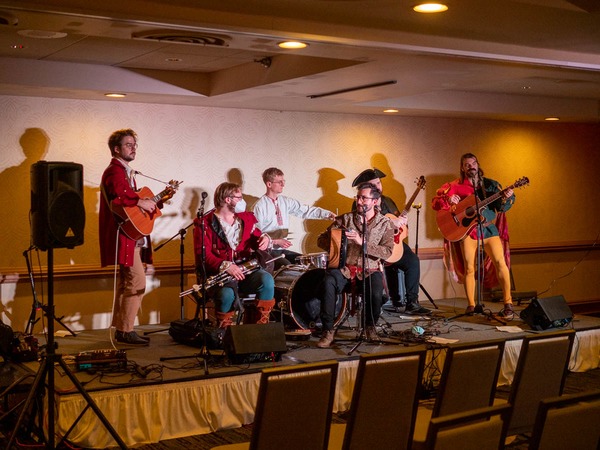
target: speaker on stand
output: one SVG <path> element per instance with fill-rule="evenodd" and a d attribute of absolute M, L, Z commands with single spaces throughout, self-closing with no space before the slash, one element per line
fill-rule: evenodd
<path fill-rule="evenodd" d="M 44 448 L 54 449 L 59 447 L 82 417 L 86 409 L 90 407 L 122 450 L 128 448 L 80 382 L 71 371 L 60 354 L 56 353 L 56 345 L 54 339 L 54 294 L 53 271 L 54 260 L 53 253 L 54 248 L 72 248 L 83 243 L 83 235 L 85 220 L 85 212 L 83 202 L 83 165 L 74 163 L 41 161 L 31 166 L 31 234 L 34 245 L 43 250 L 47 250 L 47 267 L 48 273 L 47 306 L 44 311 L 48 318 L 46 354 L 42 356 L 39 368 L 29 393 L 23 405 L 6 448 L 11 448 L 31 408 L 31 419 L 37 414 L 40 430 L 38 438 L 44 442 Z M 59 366 L 88 404 L 56 447 L 55 442 L 56 413 L 55 402 L 55 369 Z M 26 432 L 31 433 L 31 423 L 24 427 Z M 47 433 L 43 431 L 43 423 L 47 423 Z M 48 403 L 46 408 L 41 408 L 44 402 Z"/>

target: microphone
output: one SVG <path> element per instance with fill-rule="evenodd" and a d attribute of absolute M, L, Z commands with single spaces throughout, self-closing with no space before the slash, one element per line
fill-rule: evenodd
<path fill-rule="evenodd" d="M 201 196 L 203 201 L 205 199 L 206 199 L 208 195 L 208 193 L 206 192 L 202 192 Z"/>
<path fill-rule="evenodd" d="M 132 170 L 132 173 L 136 175 L 141 174 L 142 174 L 141 172 L 136 170 Z"/>

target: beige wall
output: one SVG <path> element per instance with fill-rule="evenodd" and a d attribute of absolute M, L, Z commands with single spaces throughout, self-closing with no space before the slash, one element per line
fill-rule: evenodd
<path fill-rule="evenodd" d="M 384 180 L 384 191 L 401 206 L 415 189 L 414 179 L 424 174 L 428 185 L 415 201 L 423 203 L 420 225 L 419 247 L 422 257 L 423 283 L 434 297 L 463 297 L 462 287 L 448 280 L 438 255 L 442 242 L 429 202 L 439 185 L 457 176 L 460 154 L 469 151 L 476 153 L 486 174 L 506 185 L 525 175 L 531 179 L 531 186 L 517 190 L 517 202 L 509 214 L 511 241 L 515 249 L 513 272 L 518 289 L 543 291 L 550 287 L 547 295 L 563 294 L 570 301 L 600 299 L 598 251 L 582 251 L 521 254 L 517 250 L 533 246 L 544 248 L 572 243 L 592 243 L 600 232 L 596 205 L 600 188 L 600 125 L 549 123 L 539 124 L 476 120 L 369 116 L 225 109 L 127 103 L 116 101 L 85 101 L 3 96 L 0 100 L 2 143 L 0 153 L 0 181 L 5 199 L 1 214 L 0 236 L 2 249 L 0 260 L 2 319 L 18 329 L 24 328 L 31 310 L 32 292 L 25 269 L 24 251 L 29 247 L 30 166 L 38 160 L 80 162 L 84 167 L 86 219 L 85 244 L 74 249 L 54 249 L 56 311 L 76 329 L 108 327 L 112 297 L 112 279 L 109 273 L 99 271 L 97 215 L 100 177 L 110 158 L 106 142 L 111 131 L 129 126 L 138 132 L 140 145 L 134 168 L 161 182 L 139 176 L 138 184 L 159 192 L 170 179 L 183 180 L 182 186 L 155 226 L 153 237 L 155 247 L 191 223 L 197 211 L 201 192 L 209 192 L 207 209 L 211 208 L 214 188 L 225 179 L 242 183 L 249 203 L 265 191 L 260 175 L 266 167 L 277 166 L 286 173 L 286 194 L 302 201 L 343 213 L 349 209 L 352 199 L 351 180 L 363 169 L 374 165 L 389 175 Z M 156 253 L 157 274 L 150 278 L 149 290 L 140 319 L 141 323 L 165 322 L 179 317 L 179 241 L 177 237 Z M 305 253 L 316 251 L 315 236 L 327 226 L 327 222 L 294 220 L 291 226 L 296 249 Z M 185 241 L 186 270 L 191 270 L 193 262 L 191 227 Z M 46 263 L 46 252 L 32 253 L 36 275 Z M 412 210 L 409 222 L 412 232 L 408 242 L 414 247 L 415 214 Z M 36 287 L 40 298 L 45 285 L 39 281 Z"/>

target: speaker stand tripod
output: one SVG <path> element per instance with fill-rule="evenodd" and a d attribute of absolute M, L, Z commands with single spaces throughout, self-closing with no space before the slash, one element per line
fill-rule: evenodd
<path fill-rule="evenodd" d="M 90 407 L 122 450 L 128 448 L 79 381 L 73 374 L 62 358 L 62 355 L 56 353 L 56 345 L 54 339 L 54 311 L 53 262 L 53 247 L 47 249 L 48 267 L 48 304 L 45 312 L 48 318 L 48 338 L 46 348 L 46 355 L 42 357 L 41 363 L 29 393 L 26 399 L 7 444 L 6 449 L 11 449 L 29 409 L 36 405 L 38 405 L 37 415 L 41 432 L 39 438 L 45 442 L 45 449 L 55 449 L 55 429 L 56 425 L 55 408 L 56 399 L 55 395 L 55 365 L 59 366 L 88 404 L 62 438 L 59 444 L 66 440 L 72 430 Z M 47 396 L 47 422 L 48 426 L 47 437 L 44 437 L 43 426 L 44 420 L 43 399 L 45 392 Z M 45 382 L 47 378 L 47 390 Z"/>

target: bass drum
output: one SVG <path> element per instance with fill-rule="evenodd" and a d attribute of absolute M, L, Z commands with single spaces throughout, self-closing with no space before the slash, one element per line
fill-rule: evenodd
<path fill-rule="evenodd" d="M 281 312 L 282 320 L 286 329 L 291 330 L 295 329 L 314 330 L 321 327 L 320 313 L 321 303 L 317 296 L 317 289 L 320 283 L 324 278 L 326 272 L 325 269 L 313 269 L 300 265 L 290 265 L 282 267 L 274 275 L 275 287 L 276 308 Z M 343 320 L 346 307 L 346 296 L 339 295 L 336 305 L 334 326 L 336 326 Z"/>

